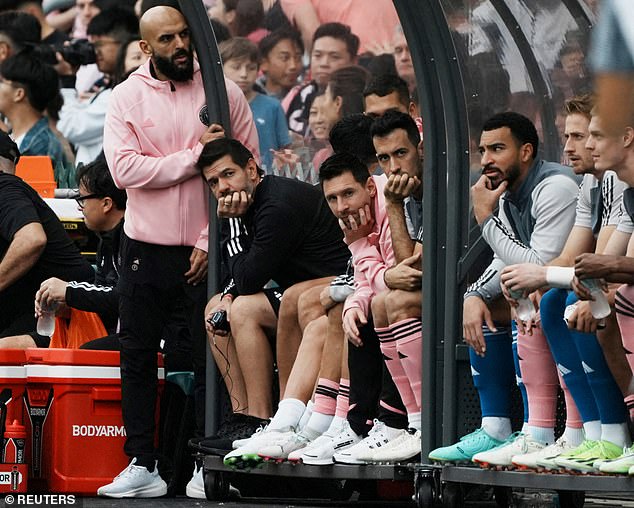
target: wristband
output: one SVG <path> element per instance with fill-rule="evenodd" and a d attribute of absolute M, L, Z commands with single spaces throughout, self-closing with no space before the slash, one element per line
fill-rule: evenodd
<path fill-rule="evenodd" d="M 548 286 L 555 288 L 571 288 L 572 282 L 575 275 L 574 267 L 570 267 L 548 266 L 546 272 L 546 281 Z"/>

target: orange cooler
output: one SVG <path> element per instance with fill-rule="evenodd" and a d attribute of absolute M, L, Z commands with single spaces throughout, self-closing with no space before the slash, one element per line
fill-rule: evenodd
<path fill-rule="evenodd" d="M 123 450 L 125 435 L 121 412 L 121 388 L 118 352 L 62 349 L 29 349 L 26 353 L 27 396 L 25 400 L 26 410 L 26 424 L 31 436 L 30 445 L 27 449 L 27 459 L 30 464 L 30 481 L 35 489 L 59 493 L 95 494 L 98 487 L 108 483 L 127 465 L 128 459 Z M 163 369 L 159 368 L 159 377 L 163 376 Z"/>
<path fill-rule="evenodd" d="M 24 350 L 5 349 L 0 351 L 0 393 L 6 389 L 11 390 L 11 400 L 7 406 L 7 413 L 6 422 L 9 423 L 14 421 L 23 422 L 23 410 L 24 408 L 23 397 L 26 385 L 26 369 L 24 365 L 26 361 L 26 355 Z"/>

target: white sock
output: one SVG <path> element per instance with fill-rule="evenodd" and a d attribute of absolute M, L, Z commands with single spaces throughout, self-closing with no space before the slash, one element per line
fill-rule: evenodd
<path fill-rule="evenodd" d="M 526 425 L 525 433 L 531 436 L 535 440 L 543 444 L 548 445 L 554 443 L 554 429 L 549 427 L 540 427 L 536 426 Z"/>
<path fill-rule="evenodd" d="M 268 427 L 268 430 L 285 430 L 290 427 L 296 428 L 305 410 L 305 403 L 297 399 L 284 399 L 279 402 L 277 411 L 271 421 Z"/>
<path fill-rule="evenodd" d="M 512 432 L 511 423 L 509 418 L 501 417 L 482 417 L 482 427 L 488 435 L 498 440 L 506 440 Z"/>
<path fill-rule="evenodd" d="M 620 447 L 630 446 L 631 442 L 629 434 L 627 423 L 620 423 L 618 424 L 601 424 L 601 440 L 606 440 Z"/>
<path fill-rule="evenodd" d="M 298 424 L 298 429 L 300 430 L 305 427 L 309 420 L 313 412 L 314 401 L 310 400 L 306 403 L 306 407 Z"/>
<path fill-rule="evenodd" d="M 328 428 L 324 433 L 326 433 L 330 436 L 333 436 L 339 434 L 341 427 L 343 423 L 344 419 L 338 416 L 334 416 L 331 421 Z"/>
<path fill-rule="evenodd" d="M 311 416 L 304 429 L 308 430 L 309 429 L 318 435 L 320 435 L 326 431 L 329 428 L 330 424 L 334 417 L 334 415 L 326 415 L 322 413 L 314 411 Z"/>
<path fill-rule="evenodd" d="M 408 427 L 419 431 L 422 429 L 421 420 L 421 412 L 416 412 L 418 413 L 408 413 L 407 418 L 408 416 Z"/>
<path fill-rule="evenodd" d="M 586 439 L 595 441 L 596 440 L 600 440 L 602 432 L 601 427 L 601 422 L 598 420 L 593 420 L 595 421 L 584 422 L 583 427 Z"/>
<path fill-rule="evenodd" d="M 566 442 L 574 446 L 579 446 L 584 439 L 584 428 L 574 428 L 566 426 L 563 435 L 565 438 Z"/>

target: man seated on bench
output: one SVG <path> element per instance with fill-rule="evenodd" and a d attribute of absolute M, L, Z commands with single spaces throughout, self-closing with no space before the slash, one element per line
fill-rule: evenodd
<path fill-rule="evenodd" d="M 272 414 L 272 383 L 274 344 L 270 342 L 277 332 L 278 313 L 282 313 L 285 305 L 297 301 L 284 293 L 286 288 L 301 284 L 303 289 L 329 282 L 331 278 L 345 270 L 348 255 L 341 230 L 318 189 L 308 184 L 283 177 L 264 176 L 250 151 L 235 139 L 220 138 L 206 144 L 196 164 L 217 200 L 223 238 L 222 253 L 228 276 L 225 289 L 210 300 L 206 310 L 207 321 L 223 310 L 231 332 L 213 323 L 207 327 L 210 347 L 230 393 L 236 420 L 235 428 L 244 427 L 244 420 L 253 429 L 246 437 L 255 431 L 258 425 Z M 301 416 L 305 408 L 303 401 L 293 400 L 280 403 L 294 406 L 293 412 Z M 263 289 L 271 279 L 280 286 L 269 289 Z"/>
<path fill-rule="evenodd" d="M 58 277 L 52 277 L 43 281 L 35 294 L 36 313 L 41 315 L 42 307 L 57 308 L 57 325 L 52 337 L 45 337 L 51 342 L 45 346 L 73 348 L 79 347 L 86 342 L 110 334 L 115 334 L 118 320 L 118 295 L 115 287 L 118 279 L 117 270 L 117 261 L 119 242 L 126 202 L 126 192 L 116 188 L 104 160 L 98 158 L 95 162 L 81 167 L 78 175 L 79 195 L 76 199 L 81 210 L 87 227 L 99 235 L 100 241 L 97 251 L 96 268 L 93 282 L 79 281 L 66 281 Z M 45 343 L 34 330 L 25 334 L 3 339 L 6 343 L 16 347 L 34 347 Z M 115 335 L 109 335 L 106 349 L 119 349 L 111 343 L 117 340 Z"/>
<path fill-rule="evenodd" d="M 87 228 L 96 233 L 100 239 L 97 251 L 95 276 L 92 283 L 73 281 L 68 282 L 58 278 L 46 279 L 41 285 L 36 295 L 36 312 L 40 313 L 42 306 L 65 308 L 69 311 L 64 313 L 69 319 L 61 331 L 57 328 L 50 347 L 79 347 L 88 341 L 109 335 L 99 348 L 118 349 L 118 342 L 116 331 L 119 314 L 118 310 L 119 300 L 116 286 L 118 279 L 118 255 L 127 197 L 125 190 L 116 188 L 104 159 L 99 157 L 93 162 L 80 167 L 77 179 L 79 187 L 79 196 L 75 198 L 82 213 Z M 103 324 L 102 334 L 98 334 L 99 328 L 92 319 L 86 317 L 86 313 L 96 313 Z M 78 329 L 79 326 L 86 327 L 88 323 L 93 323 L 92 332 Z"/>
<path fill-rule="evenodd" d="M 34 297 L 42 282 L 52 277 L 86 282 L 94 280 L 94 270 L 69 237 L 55 214 L 32 188 L 15 175 L 15 165 L 21 155 L 16 145 L 6 133 L 0 132 L 0 298 L 2 304 L 0 311 L 0 348 L 48 347 L 50 338 L 41 336 L 25 336 L 37 328 L 33 307 Z"/>

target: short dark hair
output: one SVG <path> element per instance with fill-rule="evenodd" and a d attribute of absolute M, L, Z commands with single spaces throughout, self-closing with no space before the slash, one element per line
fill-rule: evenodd
<path fill-rule="evenodd" d="M 17 10 L 24 5 L 29 4 L 38 4 L 41 8 L 42 0 L 0 0 L 0 11 Z"/>
<path fill-rule="evenodd" d="M 6 59 L 0 66 L 0 74 L 6 79 L 24 85 L 24 87 L 27 99 L 32 107 L 39 112 L 43 112 L 51 101 L 56 97 L 59 92 L 59 82 L 57 73 L 53 67 L 36 57 L 31 50 L 24 50 Z"/>
<path fill-rule="evenodd" d="M 222 42 L 231 38 L 231 35 L 229 29 L 225 24 L 218 20 L 214 18 L 210 18 L 210 21 L 216 41 L 219 45 Z"/>
<path fill-rule="evenodd" d="M 121 7 L 112 7 L 102 11 L 91 20 L 87 28 L 87 35 L 102 36 L 108 35 L 121 42 L 130 36 L 139 32 L 139 22 L 134 12 L 129 9 Z"/>
<path fill-rule="evenodd" d="M 78 185 L 83 185 L 89 193 L 95 194 L 101 197 L 110 197 L 118 210 L 126 210 L 127 195 L 125 190 L 117 188 L 114 182 L 104 157 L 99 157 L 90 163 L 78 166 L 76 180 Z"/>
<path fill-rule="evenodd" d="M 323 37 L 330 37 L 344 41 L 348 51 L 352 58 L 356 57 L 359 49 L 360 42 L 358 36 L 351 32 L 350 26 L 335 22 L 325 23 L 319 26 L 316 30 L 313 37 L 313 45 L 319 39 Z"/>
<path fill-rule="evenodd" d="M 374 119 L 371 129 L 371 133 L 372 137 L 385 137 L 397 129 L 401 129 L 405 130 L 410 141 L 416 148 L 420 142 L 420 134 L 417 125 L 410 115 L 397 111 L 390 110 L 383 115 Z"/>
<path fill-rule="evenodd" d="M 279 43 L 284 40 L 289 40 L 298 46 L 302 55 L 304 52 L 304 45 L 300 33 L 297 31 L 287 27 L 284 27 L 273 31 L 260 40 L 258 47 L 260 58 L 266 58 L 275 47 Z"/>
<path fill-rule="evenodd" d="M 218 46 L 221 58 L 224 64 L 225 63 L 230 60 L 247 58 L 251 63 L 258 63 L 259 57 L 257 46 L 250 40 L 244 37 L 233 37 L 220 43 Z"/>
<path fill-rule="evenodd" d="M 233 25 L 235 31 L 235 35 L 244 37 L 248 35 L 259 28 L 262 28 L 264 23 L 264 8 L 261 0 L 239 0 L 235 7 L 235 19 Z"/>
<path fill-rule="evenodd" d="M 384 97 L 394 92 L 396 92 L 401 103 L 407 108 L 411 100 L 407 82 L 397 75 L 395 74 L 384 74 L 373 77 L 368 83 L 363 93 L 364 98 L 370 95 L 376 95 L 380 97 Z"/>
<path fill-rule="evenodd" d="M 5 12 L 0 12 L 0 32 L 7 36 L 11 41 L 14 51 L 19 51 L 28 45 L 38 45 L 41 39 L 41 26 L 38 20 L 32 15 L 25 12 L 17 11 L 7 11 Z"/>
<path fill-rule="evenodd" d="M 515 112 L 503 112 L 494 115 L 484 122 L 482 131 L 489 131 L 507 127 L 509 128 L 513 137 L 520 145 L 527 144 L 531 144 L 533 151 L 533 158 L 537 158 L 537 153 L 539 146 L 539 140 L 536 129 L 532 121 L 523 115 Z"/>
<path fill-rule="evenodd" d="M 255 159 L 252 153 L 239 141 L 235 139 L 224 137 L 206 143 L 196 163 L 197 169 L 202 173 L 204 169 L 223 157 L 229 155 L 235 164 L 245 169 L 249 159 Z M 261 176 L 264 174 L 263 170 L 258 165 L 258 172 Z"/>
<path fill-rule="evenodd" d="M 130 44 L 138 43 L 141 39 L 139 34 L 134 34 L 129 36 L 124 40 L 122 41 L 118 51 L 115 65 L 115 69 L 113 73 L 113 85 L 116 85 L 128 78 L 130 74 L 137 69 L 130 70 L 126 72 L 125 65 L 127 50 Z"/>
<path fill-rule="evenodd" d="M 336 153 L 325 160 L 321 165 L 319 171 L 319 178 L 322 189 L 324 182 L 339 176 L 346 172 L 350 171 L 356 181 L 364 185 L 370 176 L 366 165 L 353 154 L 346 152 Z"/>
<path fill-rule="evenodd" d="M 107 10 L 113 7 L 118 7 L 125 8 L 129 10 L 134 11 L 136 0 L 94 0 L 94 5 L 101 11 Z"/>
<path fill-rule="evenodd" d="M 394 55 L 387 53 L 379 55 L 375 55 L 366 52 L 359 57 L 359 64 L 365 67 L 372 76 L 378 76 L 387 74 L 398 75 L 397 72 L 395 62 Z"/>
<path fill-rule="evenodd" d="M 367 165 L 376 163 L 376 151 L 372 143 L 371 128 L 373 122 L 372 118 L 361 113 L 349 115 L 338 121 L 332 128 L 329 135 L 329 140 L 332 148 L 335 153 L 347 152 L 351 153 Z"/>
<path fill-rule="evenodd" d="M 368 72 L 362 67 L 354 65 L 344 67 L 332 72 L 328 81 L 328 87 L 330 90 L 333 98 L 342 97 L 342 106 L 341 115 L 344 116 L 355 113 L 360 113 L 364 111 L 363 98 L 363 92 L 367 80 L 369 76 Z"/>

